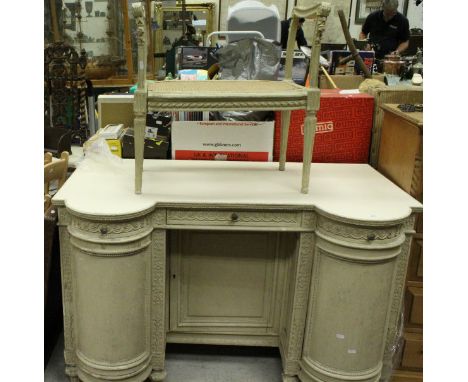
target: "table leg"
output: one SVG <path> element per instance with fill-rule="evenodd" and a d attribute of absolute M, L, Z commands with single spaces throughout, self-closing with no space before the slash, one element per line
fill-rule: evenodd
<path fill-rule="evenodd" d="M 281 113 L 281 134 L 280 147 L 279 168 L 280 172 L 285 170 L 285 164 L 287 155 L 288 135 L 290 123 L 291 111 L 287 110 L 286 111 L 282 110 Z"/>
<path fill-rule="evenodd" d="M 163 381 L 166 377 L 167 374 L 165 370 L 161 371 L 153 371 L 150 376 L 150 378 L 151 382 L 159 382 Z"/>
<path fill-rule="evenodd" d="M 144 117 L 136 117 L 134 124 L 134 136 L 135 158 L 135 194 L 141 194 L 142 188 L 143 158 L 144 160 L 144 145 L 145 127 L 146 121 Z"/>
<path fill-rule="evenodd" d="M 303 158 L 302 181 L 302 185 L 301 192 L 307 195 L 309 186 L 310 172 L 315 135 L 316 126 L 317 120 L 315 111 L 307 111 L 306 117 L 304 123 L 304 139 Z"/>

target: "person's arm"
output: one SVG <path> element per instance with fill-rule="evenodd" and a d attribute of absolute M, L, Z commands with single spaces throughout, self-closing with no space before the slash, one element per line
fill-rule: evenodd
<path fill-rule="evenodd" d="M 359 35 L 359 39 L 361 40 L 365 40 L 370 32 L 370 24 L 369 17 L 370 16 L 366 17 L 365 21 L 362 27 L 361 31 Z"/>
<path fill-rule="evenodd" d="M 298 28 L 296 36 L 296 39 L 298 47 L 299 48 L 302 46 L 307 46 L 307 40 L 305 39 L 304 32 L 302 29 L 303 28 Z"/>
<path fill-rule="evenodd" d="M 402 26 L 401 30 L 399 30 L 398 38 L 399 44 L 397 48 L 393 53 L 400 54 L 406 50 L 409 46 L 409 37 L 410 33 L 409 28 L 409 23 L 407 19 L 406 18 Z"/>
<path fill-rule="evenodd" d="M 399 54 L 400 54 L 406 50 L 409 46 L 409 40 L 407 41 L 401 42 L 397 48 L 394 53 Z"/>

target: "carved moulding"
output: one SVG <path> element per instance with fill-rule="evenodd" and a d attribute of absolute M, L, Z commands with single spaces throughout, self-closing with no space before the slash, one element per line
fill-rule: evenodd
<path fill-rule="evenodd" d="M 391 370 L 393 367 L 393 358 L 395 350 L 395 346 L 398 340 L 398 333 L 399 323 L 402 307 L 406 280 L 406 276 L 412 240 L 415 231 L 414 229 L 416 214 L 412 214 L 405 222 L 404 226 L 405 240 L 401 249 L 401 254 L 397 261 L 395 275 L 393 283 L 393 287 L 386 338 L 383 361 L 384 363 L 383 368 Z"/>
<path fill-rule="evenodd" d="M 76 212 L 72 210 L 64 208 L 58 208 L 59 220 L 58 224 L 61 226 L 68 226 L 69 231 L 72 231 L 75 237 L 90 241 L 105 242 L 106 240 L 119 241 L 126 241 L 131 237 L 137 238 L 139 236 L 147 234 L 152 228 L 157 220 L 157 224 L 163 224 L 164 220 L 165 212 L 160 209 L 156 209 L 152 208 L 136 213 L 125 215 L 103 216 L 93 216 Z"/>
<path fill-rule="evenodd" d="M 68 377 L 72 380 L 77 377 L 77 363 L 75 351 L 75 340 L 73 327 L 74 325 L 74 317 L 72 309 L 73 305 L 73 283 L 71 267 L 71 255 L 70 236 L 65 226 L 59 227 L 60 235 L 60 239 L 59 243 L 60 247 L 61 276 L 63 309 L 64 337 L 64 350 L 65 372 Z M 59 217 L 60 215 L 60 209 L 59 210 Z"/>
<path fill-rule="evenodd" d="M 282 223 L 288 225 L 299 226 L 301 222 L 301 215 L 295 212 L 259 211 L 246 211 L 230 210 L 226 211 L 220 210 L 211 210 L 181 209 L 175 210 L 169 209 L 168 211 L 167 218 L 168 222 L 174 224 L 209 223 L 224 223 L 230 221 L 234 211 L 237 216 L 236 223 L 253 223 L 256 225 L 264 223 L 268 224 L 275 223 L 273 224 Z"/>
<path fill-rule="evenodd" d="M 151 379 L 153 382 L 162 381 L 166 377 L 165 364 L 166 330 L 165 325 L 166 313 L 165 311 L 166 305 L 165 301 L 166 297 L 166 292 L 165 288 L 166 284 L 166 230 L 159 229 L 155 229 L 152 234 L 151 263 L 151 273 L 152 277 L 151 282 L 151 325 L 150 329 L 151 333 L 151 364 L 152 368 Z"/>
<path fill-rule="evenodd" d="M 293 276 L 294 283 L 289 321 L 289 330 L 284 339 L 284 343 L 280 340 L 280 351 L 282 355 L 283 369 L 283 378 L 290 378 L 297 374 L 302 351 L 303 337 L 308 301 L 313 254 L 315 242 L 315 235 L 311 232 L 304 232 L 300 234 L 300 244 Z"/>
<path fill-rule="evenodd" d="M 185 101 L 175 102 L 155 101 L 150 98 L 148 101 L 148 109 L 154 110 L 167 111 L 177 110 L 196 111 L 210 110 L 225 111 L 233 110 L 234 109 L 239 110 L 243 109 L 256 110 L 274 109 L 281 108 L 281 110 L 297 110 L 306 106 L 306 102 L 303 100 L 277 101 L 259 101 L 243 102 L 239 101 L 235 102 L 231 101 L 217 101 L 203 102 Z"/>
<path fill-rule="evenodd" d="M 317 234 L 325 237 L 330 240 L 342 245 L 351 246 L 365 246 L 362 248 L 371 248 L 386 247 L 387 244 L 398 241 L 401 243 L 404 238 L 403 232 L 404 230 L 404 221 L 389 222 L 384 225 L 380 223 L 368 222 L 361 222 L 343 221 L 319 214 L 317 218 Z"/>

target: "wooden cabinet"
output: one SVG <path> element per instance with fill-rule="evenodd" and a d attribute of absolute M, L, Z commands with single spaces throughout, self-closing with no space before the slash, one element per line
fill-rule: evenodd
<path fill-rule="evenodd" d="M 418 112 L 407 113 L 399 110 L 396 104 L 385 104 L 380 107 L 384 112 L 377 169 L 404 190 L 417 199 L 422 202 L 423 198 L 423 114 Z M 416 232 L 412 243 L 408 265 L 404 307 L 404 328 L 402 346 L 399 359 L 396 360 L 398 370 L 394 371 L 393 382 L 403 382 L 422 381 L 423 357 L 422 350 L 423 342 L 423 213 L 417 215 L 414 228 Z"/>
<path fill-rule="evenodd" d="M 409 113 L 400 111 L 397 104 L 385 104 L 380 107 L 384 110 L 383 124 L 382 128 L 378 163 L 377 170 L 383 174 L 417 199 L 422 201 L 423 183 L 422 171 L 423 149 L 423 117 L 422 112 L 417 112 Z"/>
<path fill-rule="evenodd" d="M 423 366 L 423 339 L 421 334 L 415 333 L 411 333 L 407 332 L 404 336 L 404 344 L 402 354 L 401 367 L 411 369 L 421 370 Z"/>
<path fill-rule="evenodd" d="M 408 287 L 406 295 L 407 307 L 407 315 L 408 319 L 407 323 L 410 325 L 418 325 L 422 326 L 423 320 L 423 288 L 413 287 Z"/>
<path fill-rule="evenodd" d="M 121 160 L 113 172 L 101 161 L 88 157 L 87 167 L 74 173 L 52 200 L 58 210 L 60 236 L 64 325 L 64 350 L 66 373 L 72 382 L 102 382 L 112 380 L 124 382 L 163 381 L 165 377 L 165 348 L 167 342 L 266 346 L 279 347 L 283 367 L 283 381 L 374 381 L 379 378 L 389 347 L 398 330 L 408 257 L 414 232 L 415 213 L 421 212 L 421 204 L 399 189 L 368 165 L 312 164 L 311 194 L 300 194 L 294 186 L 302 176 L 301 163 L 289 163 L 286 171 L 278 173 L 277 164 L 269 162 L 148 161 L 145 173 L 145 187 L 143 195 L 136 195 L 129 183 L 134 174 L 134 160 Z M 404 364 L 413 369 L 419 366 L 421 343 L 414 332 L 406 341 Z M 419 292 L 416 288 L 413 292 L 413 321 L 418 322 Z"/>
<path fill-rule="evenodd" d="M 370 88 L 366 92 L 374 97 L 374 114 L 373 121 L 372 138 L 370 150 L 370 164 L 376 168 L 379 160 L 379 154 L 381 142 L 381 136 L 385 111 L 381 106 L 387 104 L 399 104 L 408 103 L 412 104 L 416 103 L 423 104 L 423 88 L 419 86 L 389 86 L 391 87 L 379 88 Z"/>

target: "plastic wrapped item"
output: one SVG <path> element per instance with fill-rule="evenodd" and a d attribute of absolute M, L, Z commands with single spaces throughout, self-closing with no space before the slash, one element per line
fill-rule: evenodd
<path fill-rule="evenodd" d="M 401 361 L 402 353 L 404 342 L 403 338 L 404 318 L 404 306 L 403 306 L 400 314 L 400 318 L 398 323 L 398 327 L 395 333 L 395 338 L 390 342 L 389 349 L 385 349 L 385 353 L 386 355 L 383 361 L 381 376 L 379 382 L 390 382 L 392 379 L 393 370 L 397 368 Z"/>
<path fill-rule="evenodd" d="M 280 15 L 276 5 L 270 5 L 268 6 L 257 0 L 244 0 L 228 8 L 227 23 L 227 30 L 232 32 L 237 31 L 251 31 L 249 30 L 259 31 L 268 39 L 277 41 L 281 41 L 281 30 Z M 241 39 L 242 35 L 231 34 L 227 37 L 229 42 L 235 41 Z"/>
<path fill-rule="evenodd" d="M 217 52 L 220 68 L 220 79 L 225 80 L 277 80 L 281 55 L 281 48 L 278 44 L 265 40 L 257 38 L 248 38 L 230 44 Z"/>
<path fill-rule="evenodd" d="M 123 162 L 121 158 L 113 154 L 110 149 L 109 146 L 104 138 L 99 136 L 100 135 L 95 135 L 93 139 L 88 140 L 84 145 L 84 160 L 80 162 L 76 167 L 85 170 L 95 171 L 96 166 L 101 167 L 103 166 L 110 169 L 114 171 L 118 171 L 122 166 Z"/>
<path fill-rule="evenodd" d="M 220 69 L 220 80 L 277 80 L 278 78 L 281 54 L 281 47 L 274 43 L 265 40 L 254 38 L 248 38 L 230 44 L 224 48 L 219 50 L 218 54 Z M 226 111 L 224 112 L 214 112 L 210 113 L 210 120 L 243 121 L 269 121 L 274 119 L 274 114 L 270 111 Z"/>

